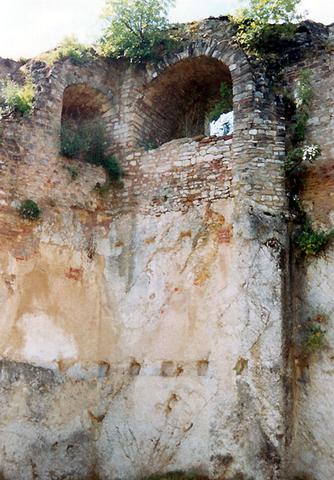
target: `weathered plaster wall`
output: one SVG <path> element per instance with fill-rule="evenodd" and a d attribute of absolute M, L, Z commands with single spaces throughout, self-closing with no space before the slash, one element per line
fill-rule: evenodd
<path fill-rule="evenodd" d="M 287 478 L 286 440 L 292 419 L 286 415 L 289 403 L 287 337 L 286 281 L 288 265 L 287 207 L 283 168 L 285 144 L 282 111 L 260 66 L 254 69 L 233 42 L 229 23 L 224 18 L 204 21 L 178 54 L 167 57 L 154 69 L 139 69 L 100 61 L 76 68 L 68 61 L 58 63 L 51 69 L 41 62 L 32 62 L 32 75 L 39 88 L 35 110 L 31 118 L 2 120 L 4 142 L 0 151 L 0 325 L 1 374 L 0 463 L 4 479 L 130 479 L 173 470 L 198 470 L 211 478 L 229 480 L 270 480 Z M 230 73 L 233 82 L 235 127 L 233 138 L 193 138 L 174 140 L 149 153 L 137 147 L 141 131 L 145 138 L 146 113 L 141 110 L 154 88 L 161 92 L 159 82 L 173 65 L 194 59 L 218 59 Z M 104 94 L 110 139 L 125 172 L 123 187 L 115 185 L 104 198 L 93 187 L 105 180 L 103 169 L 58 156 L 63 93 L 68 86 L 84 84 Z M 36 223 L 20 219 L 16 207 L 25 198 L 34 198 L 43 209 L 42 218 Z M 75 164 L 81 170 L 78 179 L 72 182 L 63 166 Z"/>
<path fill-rule="evenodd" d="M 2 462 L 5 478 L 32 478 L 31 461 L 39 478 L 49 478 L 51 470 L 60 477 L 74 471 L 79 479 L 95 466 L 102 478 L 127 478 L 157 471 L 166 466 L 178 468 L 197 467 L 207 470 L 209 462 L 209 422 L 208 403 L 215 390 L 216 379 L 209 372 L 218 368 L 214 345 L 219 315 L 224 306 L 223 299 L 210 303 L 225 286 L 232 267 L 229 261 L 230 208 L 227 201 L 219 201 L 214 204 L 199 207 L 187 215 L 177 212 L 153 218 L 134 213 L 126 215 L 113 222 L 105 237 L 96 239 L 96 252 L 93 259 L 87 258 L 87 253 L 56 239 L 40 242 L 30 259 L 16 259 L 7 255 L 1 270 L 6 273 L 3 292 L 8 310 L 2 314 L 3 356 L 12 361 L 2 363 L 3 387 L 2 431 L 3 453 Z M 40 439 L 40 452 L 35 459 L 36 440 Z M 225 359 L 231 370 L 234 357 Z M 65 235 L 70 241 L 72 233 L 69 226 Z M 38 366 L 38 370 L 27 367 L 27 363 Z M 82 465 L 81 455 L 87 458 Z"/>

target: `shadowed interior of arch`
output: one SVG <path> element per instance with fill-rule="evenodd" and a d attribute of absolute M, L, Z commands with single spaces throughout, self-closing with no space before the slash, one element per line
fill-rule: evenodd
<path fill-rule="evenodd" d="M 155 79 L 146 86 L 143 93 L 143 97 L 139 103 L 137 113 L 139 117 L 137 135 L 138 143 L 150 143 L 158 145 L 174 139 L 209 134 L 209 125 L 208 114 L 221 97 L 220 88 L 222 84 L 232 85 L 231 73 L 226 65 L 217 59 L 203 55 L 199 57 L 184 59 L 169 67 Z"/>
<path fill-rule="evenodd" d="M 85 153 L 94 146 L 97 153 L 101 150 L 100 154 L 110 146 L 111 142 L 111 128 L 110 124 L 111 110 L 110 99 L 100 91 L 86 84 L 75 84 L 69 86 L 64 90 L 61 123 L 61 153 L 65 156 L 69 157 L 82 158 Z M 92 159 L 92 163 L 100 163 L 96 160 Z"/>
<path fill-rule="evenodd" d="M 110 109 L 109 101 L 103 93 L 96 89 L 85 84 L 75 84 L 67 87 L 64 91 L 63 98 L 62 119 L 66 118 L 79 119 L 89 119 L 101 117 Z"/>

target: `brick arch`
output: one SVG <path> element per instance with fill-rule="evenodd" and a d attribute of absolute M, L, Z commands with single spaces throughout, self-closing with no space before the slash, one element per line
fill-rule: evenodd
<path fill-rule="evenodd" d="M 105 117 L 108 112 L 111 108 L 110 102 L 107 96 L 98 88 L 93 87 L 86 83 L 81 82 L 68 85 L 64 90 L 63 94 L 62 113 L 62 117 L 66 116 L 67 117 L 76 118 L 81 117 L 86 119 L 90 119 L 98 117 Z"/>
<path fill-rule="evenodd" d="M 243 76 L 248 73 L 252 77 L 251 69 L 246 56 L 242 50 L 236 46 L 231 45 L 232 39 L 230 38 L 225 38 L 221 41 L 211 38 L 210 40 L 206 41 L 202 39 L 196 40 L 186 45 L 186 47 L 180 52 L 165 56 L 163 60 L 154 67 L 152 65 L 148 70 L 148 82 L 156 78 L 168 68 L 173 65 L 183 60 L 203 56 L 214 58 L 222 62 L 229 68 L 232 78 L 233 84 L 238 83 L 240 76 Z"/>
<path fill-rule="evenodd" d="M 147 82 L 143 89 L 141 98 L 136 102 L 136 116 L 135 137 L 138 143 L 151 139 L 159 144 L 174 138 L 204 134 L 203 119 L 198 117 L 199 125 L 189 129 L 188 135 L 174 129 L 178 116 L 182 116 L 187 107 L 181 100 L 182 94 L 185 98 L 195 92 L 192 104 L 196 105 L 196 95 L 198 100 L 199 113 L 202 105 L 202 117 L 208 105 L 219 98 L 219 88 L 222 81 L 233 84 L 234 112 L 238 124 L 243 112 L 252 102 L 255 89 L 251 68 L 245 55 L 236 47 L 230 45 L 231 39 L 219 42 L 211 38 L 208 42 L 201 40 L 191 42 L 183 51 L 176 54 L 167 56 L 155 67 L 149 67 L 147 74 Z M 153 131 L 160 131 L 160 137 L 154 139 Z M 168 101 L 170 105 L 170 112 L 168 112 Z M 166 121 L 169 117 L 169 125 Z M 175 100 L 176 95 L 180 98 Z M 243 98 L 240 104 L 241 95 Z M 186 78 L 188 74 L 188 83 Z"/>

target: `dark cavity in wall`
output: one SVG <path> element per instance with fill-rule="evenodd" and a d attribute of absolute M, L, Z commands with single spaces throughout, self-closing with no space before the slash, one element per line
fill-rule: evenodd
<path fill-rule="evenodd" d="M 140 119 L 138 123 L 137 136 L 138 143 L 147 143 L 159 145 L 172 139 L 209 134 L 209 127 L 208 114 L 221 98 L 220 90 L 222 83 L 232 85 L 232 80 L 230 72 L 227 66 L 219 60 L 204 56 L 182 60 L 166 69 L 159 77 L 146 86 L 142 98 L 137 106 L 137 114 Z"/>
<path fill-rule="evenodd" d="M 110 101 L 102 92 L 85 84 L 74 84 L 69 86 L 64 90 L 61 123 L 61 140 L 60 151 L 65 157 L 82 159 L 86 155 L 88 151 L 97 150 L 101 150 L 101 156 L 112 144 L 110 125 L 111 108 Z M 101 164 L 99 159 L 89 158 L 84 158 L 91 163 Z"/>

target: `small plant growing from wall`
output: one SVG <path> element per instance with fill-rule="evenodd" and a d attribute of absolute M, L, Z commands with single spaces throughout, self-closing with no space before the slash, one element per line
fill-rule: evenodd
<path fill-rule="evenodd" d="M 299 223 L 298 232 L 295 236 L 295 243 L 300 253 L 304 256 L 318 256 L 325 250 L 334 236 L 334 229 L 328 232 L 314 229 L 311 222 L 303 208 L 300 198 L 300 192 L 302 185 L 302 177 L 308 165 L 314 162 L 321 154 L 320 146 L 316 144 L 309 145 L 305 144 L 306 130 L 313 95 L 313 91 L 310 79 L 310 72 L 306 70 L 301 72 L 297 81 L 292 97 L 288 97 L 288 101 L 294 110 L 291 120 L 291 147 L 287 153 L 285 165 L 285 169 L 287 176 L 290 202 L 290 206 L 295 217 L 295 221 Z"/>
<path fill-rule="evenodd" d="M 27 79 L 24 85 L 20 85 L 11 80 L 5 81 L 0 87 L 0 114 L 15 113 L 19 114 L 23 116 L 28 115 L 32 112 L 34 101 L 35 96 L 35 92 L 33 84 L 31 79 Z"/>
<path fill-rule="evenodd" d="M 323 326 L 327 321 L 327 316 L 319 314 L 308 320 L 304 327 L 304 329 L 302 332 L 302 345 L 304 354 L 308 355 L 320 350 L 325 346 L 326 340 L 326 331 Z"/>
<path fill-rule="evenodd" d="M 306 223 L 303 228 L 300 234 L 296 237 L 295 241 L 297 246 L 302 254 L 309 256 L 317 256 L 327 247 L 330 242 L 334 237 L 334 229 L 328 232 L 320 230 L 313 230 L 311 223 Z"/>
<path fill-rule="evenodd" d="M 79 42 L 75 36 L 68 36 L 63 39 L 56 49 L 50 52 L 40 56 L 40 59 L 45 61 L 48 65 L 53 65 L 56 61 L 69 59 L 73 65 L 81 65 L 87 63 L 94 58 L 93 49 Z"/>
<path fill-rule="evenodd" d="M 316 351 L 320 349 L 324 346 L 326 332 L 321 326 L 321 325 L 313 323 L 310 326 L 307 333 L 306 338 L 305 348 L 309 351 L 312 352 Z"/>
<path fill-rule="evenodd" d="M 288 152 L 285 164 L 285 168 L 288 174 L 297 173 L 302 173 L 305 169 L 307 163 L 311 163 L 315 161 L 321 154 L 321 150 L 319 145 L 315 144 L 302 147 L 298 147 L 293 148 Z"/>
<path fill-rule="evenodd" d="M 101 166 L 105 169 L 109 179 L 116 181 L 120 179 L 122 175 L 122 170 L 115 156 L 107 152 L 108 148 L 108 144 L 105 126 L 100 120 L 86 120 L 79 123 L 74 123 L 70 121 L 64 121 L 61 130 L 61 142 L 60 153 L 64 156 L 81 160 L 94 165 Z"/>
<path fill-rule="evenodd" d="M 21 204 L 18 210 L 21 217 L 25 219 L 32 220 L 36 220 L 40 218 L 42 212 L 36 202 L 30 199 L 25 199 Z"/>
<path fill-rule="evenodd" d="M 122 170 L 115 156 L 113 155 L 105 155 L 103 159 L 102 165 L 108 174 L 110 179 L 117 181 L 120 179 L 123 174 Z"/>

